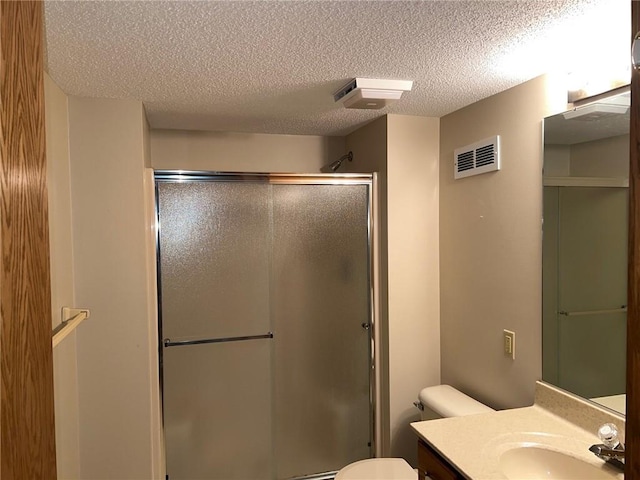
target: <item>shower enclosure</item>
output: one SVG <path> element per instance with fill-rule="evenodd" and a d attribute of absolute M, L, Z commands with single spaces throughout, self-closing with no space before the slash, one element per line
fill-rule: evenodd
<path fill-rule="evenodd" d="M 368 175 L 233 175 L 156 172 L 162 394 L 168 479 L 250 479 L 331 478 L 331 474 L 346 464 L 373 455 L 373 331 L 371 239 L 372 225 L 372 177 Z"/>

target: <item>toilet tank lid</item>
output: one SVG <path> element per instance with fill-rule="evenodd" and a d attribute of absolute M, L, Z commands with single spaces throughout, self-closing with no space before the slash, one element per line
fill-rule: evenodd
<path fill-rule="evenodd" d="M 463 416 L 481 413 L 487 413 L 495 410 L 481 403 L 452 387 L 448 385 L 438 385 L 422 389 L 419 394 L 419 401 L 426 407 L 445 418 L 450 417 Z"/>

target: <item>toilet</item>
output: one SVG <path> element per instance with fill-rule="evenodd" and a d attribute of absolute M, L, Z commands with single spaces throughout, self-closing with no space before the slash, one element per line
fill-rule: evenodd
<path fill-rule="evenodd" d="M 470 415 L 495 411 L 494 410 L 448 385 L 438 385 L 422 389 L 418 396 L 418 400 L 413 404 L 421 411 L 421 420 L 429 420 Z M 417 480 L 417 472 L 402 458 L 373 458 L 352 463 L 344 467 L 337 474 L 334 480 Z"/>

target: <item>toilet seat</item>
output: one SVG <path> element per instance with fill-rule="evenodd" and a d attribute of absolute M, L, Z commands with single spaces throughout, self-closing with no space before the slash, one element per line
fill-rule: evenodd
<path fill-rule="evenodd" d="M 335 480 L 417 480 L 417 474 L 405 460 L 401 458 L 374 458 L 359 461 L 348 465 L 341 469 L 336 475 Z"/>

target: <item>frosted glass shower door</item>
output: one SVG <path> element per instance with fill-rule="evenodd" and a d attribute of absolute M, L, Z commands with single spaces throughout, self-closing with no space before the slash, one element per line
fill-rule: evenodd
<path fill-rule="evenodd" d="M 275 185 L 273 193 L 274 203 L 273 280 L 272 310 L 277 338 L 275 342 L 275 409 L 274 428 L 276 443 L 276 470 L 278 479 L 294 478 L 309 474 L 336 470 L 349 463 L 371 457 L 370 354 L 370 295 L 368 229 L 369 190 L 367 185 Z"/>
<path fill-rule="evenodd" d="M 624 188 L 574 187 L 560 187 L 558 193 L 558 312 L 558 332 L 558 385 L 582 396 L 590 398 L 624 393 L 626 377 L 626 312 L 622 309 L 627 303 L 627 270 L 628 190 Z"/>
<path fill-rule="evenodd" d="M 164 425 L 167 471 L 170 480 L 191 479 L 272 479 L 271 384 L 271 340 L 267 338 L 237 340 L 245 337 L 262 336 L 271 331 L 269 289 L 271 223 L 269 185 L 257 183 L 189 182 L 157 182 L 159 230 L 161 316 Z"/>
<path fill-rule="evenodd" d="M 370 230 L 371 177 L 341 179 L 270 175 L 227 176 L 219 175 L 187 177 L 183 180 L 157 179 L 159 231 L 159 257 L 164 425 L 168 480 L 283 480 L 333 472 L 347 464 L 371 456 L 373 406 L 371 401 L 372 347 L 372 296 L 369 234 Z"/>

